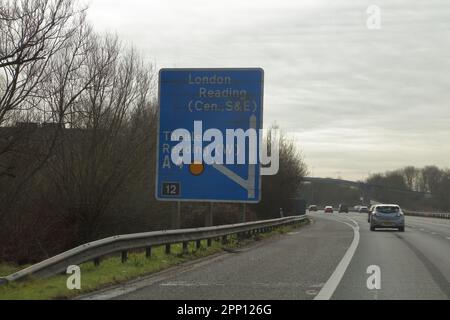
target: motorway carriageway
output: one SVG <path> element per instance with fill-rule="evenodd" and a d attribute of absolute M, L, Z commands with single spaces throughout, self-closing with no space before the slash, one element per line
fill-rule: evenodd
<path fill-rule="evenodd" d="M 432 218 L 406 217 L 406 229 L 404 233 L 393 230 L 380 230 L 370 232 L 366 214 L 351 213 L 347 214 L 327 214 L 319 212 L 308 215 L 313 220 L 311 224 L 293 232 L 262 241 L 241 250 L 221 254 L 182 266 L 135 281 L 86 296 L 85 299 L 178 299 L 182 300 L 201 299 L 207 300 L 282 299 L 292 300 L 307 299 L 352 299 L 450 299 L 450 221 Z M 381 288 L 370 290 L 367 285 L 368 278 L 372 275 L 367 273 L 369 266 L 379 266 Z"/>

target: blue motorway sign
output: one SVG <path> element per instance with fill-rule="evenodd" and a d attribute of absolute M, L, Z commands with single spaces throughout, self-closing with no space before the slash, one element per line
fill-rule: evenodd
<path fill-rule="evenodd" d="M 261 168 L 254 156 L 258 157 L 260 132 L 262 128 L 264 71 L 258 68 L 247 69 L 161 69 L 159 76 L 159 126 L 157 156 L 156 199 L 166 201 L 200 201 L 256 203 L 260 201 L 261 193 Z M 246 134 L 242 140 L 242 133 Z M 256 139 L 252 132 L 256 134 Z"/>

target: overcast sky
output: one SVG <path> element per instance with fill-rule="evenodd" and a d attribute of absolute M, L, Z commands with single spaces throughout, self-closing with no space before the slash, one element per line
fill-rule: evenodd
<path fill-rule="evenodd" d="M 89 18 L 97 30 L 117 33 L 125 41 L 134 44 L 147 60 L 160 67 L 262 67 L 265 71 L 265 126 L 275 122 L 295 137 L 314 176 L 362 179 L 370 173 L 394 169 L 407 165 L 423 166 L 433 164 L 443 167 L 450 167 L 450 0 L 372 0 L 294 0 L 290 1 L 196 0 L 90 0 Z M 381 7 L 381 30 L 368 30 L 366 10 L 371 3 Z"/>

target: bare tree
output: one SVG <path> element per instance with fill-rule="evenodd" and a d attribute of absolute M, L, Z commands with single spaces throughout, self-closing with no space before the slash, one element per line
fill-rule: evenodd
<path fill-rule="evenodd" d="M 438 188 L 438 186 L 443 174 L 441 170 L 435 166 L 426 166 L 422 171 L 422 176 L 424 187 L 425 190 L 432 193 L 436 192 Z"/>
<path fill-rule="evenodd" d="M 402 169 L 405 180 L 405 182 L 409 190 L 417 190 L 418 186 L 418 181 L 419 171 L 413 166 L 407 166 L 409 167 L 405 167 L 403 170 Z"/>
<path fill-rule="evenodd" d="M 0 102 L 0 126 L 9 120 L 9 114 L 21 111 L 29 111 L 33 104 L 28 104 L 28 99 L 42 96 L 37 87 L 49 73 L 45 72 L 54 55 L 64 48 L 79 27 L 79 16 L 83 14 L 84 9 L 77 9 L 73 0 L 17 0 L 7 1 L 1 0 L 0 5 L 1 9 L 0 14 L 0 72 L 5 83 Z"/>
<path fill-rule="evenodd" d="M 292 204 L 292 199 L 298 197 L 302 182 L 303 177 L 307 174 L 307 167 L 303 160 L 303 157 L 298 148 L 294 140 L 288 137 L 284 134 L 279 135 L 279 171 L 276 175 L 270 176 L 264 176 L 262 180 L 262 202 L 256 206 L 258 217 L 263 219 L 268 218 L 279 217 L 279 211 L 282 207 L 284 212 L 288 213 Z M 267 138 L 268 144 L 270 147 L 270 129 Z M 277 130 L 277 127 L 272 128 Z"/>
<path fill-rule="evenodd" d="M 45 92 L 43 83 L 47 83 L 53 79 L 53 75 L 49 70 L 60 52 L 69 49 L 80 29 L 84 29 L 84 7 L 79 7 L 74 0 L 39 0 L 35 1 L 23 0 L 0 0 L 0 155 L 0 185 L 5 184 L 9 188 L 2 193 L 0 215 L 0 219 L 10 210 L 23 188 L 45 163 L 51 154 L 51 148 L 37 147 L 42 142 L 35 139 L 37 126 L 33 125 L 12 128 L 18 123 L 27 123 L 37 121 L 46 121 L 45 116 L 41 109 L 47 99 L 54 97 L 53 93 Z M 57 132 L 54 132 L 53 138 L 55 141 Z M 19 163 L 23 164 L 20 168 Z"/>
<path fill-rule="evenodd" d="M 69 124 L 57 149 L 57 155 L 49 164 L 51 183 L 55 186 L 65 218 L 75 222 L 81 242 L 91 239 L 98 231 L 99 221 L 108 211 L 112 203 L 122 190 L 131 177 L 138 178 L 144 165 L 145 156 L 149 132 L 142 131 L 142 127 L 136 124 L 137 118 L 132 116 L 143 112 L 149 104 L 153 81 L 153 70 L 145 65 L 133 49 L 125 52 L 115 37 L 92 37 L 93 44 L 92 49 L 86 57 L 86 70 L 76 78 L 82 77 L 89 80 L 89 86 L 85 86 L 86 82 L 66 88 L 72 93 L 74 87 L 81 90 L 77 100 L 72 101 L 68 113 L 64 112 Z M 56 99 L 54 110 L 58 111 L 59 106 Z"/>

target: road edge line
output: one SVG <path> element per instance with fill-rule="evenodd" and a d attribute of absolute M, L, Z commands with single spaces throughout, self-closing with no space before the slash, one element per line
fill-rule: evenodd
<path fill-rule="evenodd" d="M 346 217 L 348 219 L 353 222 L 356 226 L 343 221 L 337 220 L 338 222 L 343 223 L 351 227 L 353 230 L 354 235 L 353 240 L 350 246 L 347 250 L 345 254 L 331 276 L 314 299 L 315 300 L 330 300 L 338 286 L 344 275 L 354 255 L 359 244 L 360 238 L 359 227 L 358 223 L 354 220 L 350 218 Z"/>

